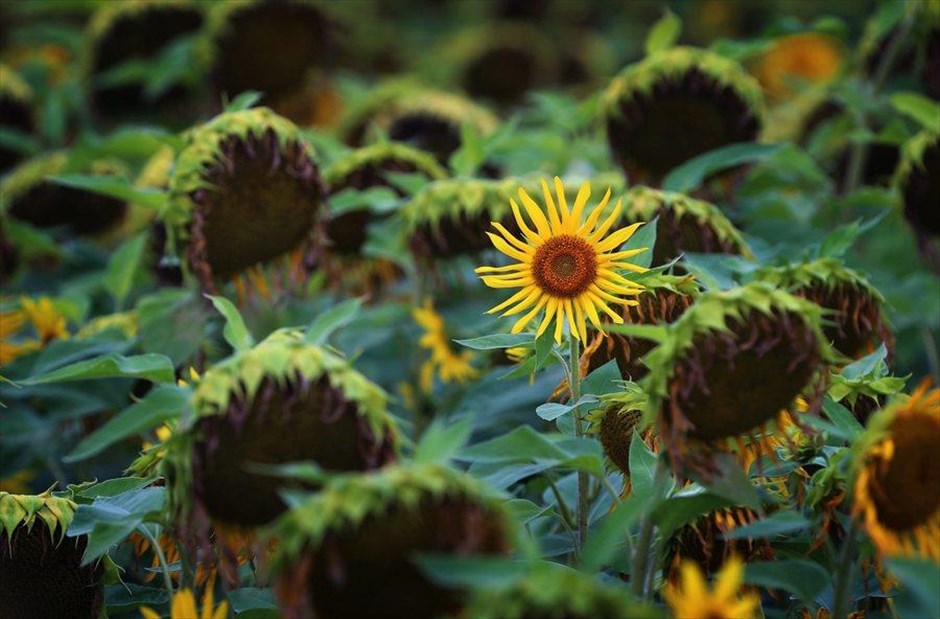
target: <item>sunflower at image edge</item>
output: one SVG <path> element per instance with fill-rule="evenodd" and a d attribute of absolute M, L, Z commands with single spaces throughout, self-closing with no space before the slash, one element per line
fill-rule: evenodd
<path fill-rule="evenodd" d="M 481 266 L 475 270 L 488 287 L 522 289 L 487 313 L 504 311 L 502 316 L 510 316 L 528 310 L 512 327 L 511 333 L 520 333 L 544 308 L 545 314 L 537 331 L 539 337 L 555 320 L 554 337 L 560 344 L 565 321 L 576 340 L 587 341 L 587 320 L 600 329 L 598 309 L 607 314 L 614 323 L 623 324 L 623 317 L 607 304 L 634 305 L 638 302 L 616 295 L 637 296 L 642 290 L 642 286 L 621 275 L 618 271 L 646 272 L 646 268 L 625 261 L 647 250 L 643 248 L 615 252 L 643 224 L 639 222 L 607 234 L 621 216 L 622 204 L 620 199 L 602 224 L 597 225 L 612 194 L 609 190 L 583 223 L 582 218 L 590 193 L 589 183 L 582 185 L 569 211 L 561 178 L 555 177 L 554 182 L 558 202 L 557 207 L 547 182 L 542 181 L 547 214 L 521 187 L 518 195 L 535 228 L 531 229 L 524 219 L 515 200 L 510 200 L 512 211 L 525 240 L 520 240 L 498 222 L 491 223 L 500 235 L 487 232 L 496 249 L 520 262 L 502 267 Z"/>
<path fill-rule="evenodd" d="M 691 619 L 701 617 L 707 617 L 711 619 L 744 619 L 761 616 L 759 599 L 756 594 L 742 591 L 741 584 L 745 565 L 739 557 L 732 557 L 724 565 L 716 577 L 714 588 L 709 590 L 704 576 L 697 565 L 690 561 L 684 562 L 680 569 L 680 584 L 667 584 L 663 592 L 665 600 L 677 619 Z"/>
<path fill-rule="evenodd" d="M 854 486 L 854 513 L 881 554 L 928 558 L 940 562 L 940 490 L 935 483 L 938 472 L 936 449 L 940 441 L 940 389 L 929 390 L 929 385 L 925 382 L 908 398 L 900 398 L 874 415 L 869 423 L 869 435 L 877 438 L 862 449 L 859 471 Z"/>

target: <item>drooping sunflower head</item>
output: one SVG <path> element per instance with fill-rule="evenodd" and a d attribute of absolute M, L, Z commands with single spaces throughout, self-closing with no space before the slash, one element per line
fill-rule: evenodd
<path fill-rule="evenodd" d="M 895 175 L 895 185 L 902 191 L 905 216 L 913 228 L 920 233 L 934 237 L 940 237 L 940 209 L 935 208 L 940 201 L 940 132 L 925 129 L 909 140 L 902 148 L 902 157 Z"/>
<path fill-rule="evenodd" d="M 33 92 L 29 85 L 11 68 L 4 64 L 0 63 L 0 125 L 7 131 L 16 131 L 26 137 L 35 131 L 36 126 L 33 104 Z M 4 145 L 0 145 L 0 171 L 4 171 L 19 162 L 23 156 L 21 152 Z"/>
<path fill-rule="evenodd" d="M 163 113 L 170 122 L 180 123 L 181 103 L 188 103 L 185 88 L 181 86 L 172 88 L 158 97 L 149 97 L 142 82 L 127 84 L 116 81 L 112 71 L 131 59 L 149 60 L 186 36 L 194 36 L 203 24 L 203 12 L 198 3 L 182 0 L 133 0 L 129 2 L 110 2 L 101 4 L 89 21 L 86 37 L 84 77 L 92 108 L 103 120 L 134 117 L 143 109 L 152 114 L 155 109 Z"/>
<path fill-rule="evenodd" d="M 856 359 L 874 351 L 880 340 L 887 347 L 890 360 L 894 350 L 894 338 L 884 315 L 884 297 L 858 273 L 844 266 L 841 260 L 834 258 L 822 258 L 815 261 L 761 269 L 757 278 L 813 302 L 831 313 L 827 317 L 831 323 L 824 327 L 824 334 L 837 351 L 851 358 Z"/>
<path fill-rule="evenodd" d="M 334 478 L 320 492 L 287 513 L 274 528 L 279 543 L 272 567 L 279 604 L 286 618 L 331 617 L 440 617 L 460 610 L 463 591 L 444 588 L 427 579 L 414 560 L 417 554 L 428 553 L 470 556 L 502 554 L 510 550 L 510 530 L 502 500 L 469 475 L 436 464 L 392 466 L 368 475 L 347 475 Z"/>
<path fill-rule="evenodd" d="M 885 408 L 875 414 L 870 421 L 868 430 L 856 446 L 854 497 L 853 513 L 859 520 L 882 555 L 918 556 L 940 561 L 940 489 L 935 482 L 940 474 L 940 462 L 935 455 L 940 439 L 940 389 L 930 389 L 926 382 L 909 396 L 898 396 Z"/>
<path fill-rule="evenodd" d="M 667 583 L 663 594 L 667 603 L 676 619 L 694 619 L 704 617 L 711 619 L 755 619 L 762 616 L 759 596 L 755 593 L 742 591 L 742 583 L 744 564 L 740 558 L 732 557 L 725 564 L 717 575 L 714 588 L 709 590 L 705 577 L 698 566 L 693 562 L 683 562 L 680 568 L 680 578 L 678 584 Z"/>
<path fill-rule="evenodd" d="M 52 153 L 38 156 L 19 165 L 0 181 L 0 209 L 13 218 L 40 228 L 65 227 L 70 233 L 93 236 L 101 235 L 115 228 L 123 221 L 127 208 L 126 203 L 120 200 L 87 191 L 50 182 L 49 177 L 75 173 L 97 175 L 127 176 L 127 169 L 121 162 L 113 160 L 99 160 L 89 163 L 71 158 L 66 151 L 57 151 Z"/>
<path fill-rule="evenodd" d="M 346 142 L 353 146 L 360 146 L 370 141 L 373 128 L 383 132 L 393 141 L 403 142 L 434 155 L 442 165 L 447 165 L 449 158 L 461 145 L 461 126 L 465 123 L 472 125 L 481 136 L 491 133 L 498 126 L 498 119 L 490 111 L 459 95 L 419 87 L 412 83 L 396 81 L 378 87 L 367 99 L 350 111 L 344 123 L 343 133 Z"/>
<path fill-rule="evenodd" d="M 705 50 L 683 47 L 676 47 L 652 55 L 624 69 L 612 82 L 605 93 L 604 102 L 608 139 L 613 155 L 631 182 L 659 185 L 667 173 L 680 164 L 696 156 L 731 143 L 753 141 L 760 132 L 764 108 L 760 85 L 734 61 Z"/>
<path fill-rule="evenodd" d="M 317 0 L 229 0 L 212 5 L 202 43 L 202 51 L 210 68 L 212 85 L 219 101 L 224 94 L 231 98 L 247 90 L 261 91 L 273 106 L 278 99 L 295 93 L 302 88 L 310 68 L 327 66 L 330 52 L 333 46 L 333 23 L 324 3 Z"/>
<path fill-rule="evenodd" d="M 672 324 L 693 304 L 699 295 L 699 289 L 692 276 L 679 276 L 656 274 L 640 278 L 643 289 L 636 298 L 638 304 L 622 306 L 619 310 L 625 324 L 647 325 Z M 616 362 L 622 378 L 633 381 L 641 379 L 648 371 L 641 359 L 656 345 L 652 340 L 623 334 L 598 332 L 589 329 L 589 341 L 586 346 L 581 361 L 581 371 L 585 376 L 612 359 Z M 609 324 L 609 318 L 603 315 L 602 324 Z"/>
<path fill-rule="evenodd" d="M 757 78 L 770 96 L 778 99 L 785 98 L 809 86 L 824 84 L 836 78 L 842 69 L 845 56 L 843 47 L 836 38 L 812 31 L 782 36 L 775 40 L 768 50 L 761 55 L 754 72 Z"/>
<path fill-rule="evenodd" d="M 0 580 L 0 617 L 75 617 L 81 619 L 98 619 L 104 600 L 102 579 L 103 565 L 99 560 L 83 566 L 82 560 L 88 541 L 87 536 L 69 537 L 65 535 L 74 515 L 76 504 L 69 499 L 52 496 L 49 491 L 39 495 L 17 495 L 0 490 Z"/>
<path fill-rule="evenodd" d="M 831 360 L 833 354 L 821 330 L 822 310 L 817 305 L 763 283 L 755 282 L 732 290 L 707 292 L 673 324 L 668 327 L 665 340 L 644 358 L 650 370 L 642 383 L 651 398 L 651 409 L 657 417 L 657 427 L 676 471 L 692 470 L 707 475 L 713 470 L 713 453 L 729 448 L 731 442 L 743 443 L 746 438 L 757 445 L 769 422 L 781 423 L 780 416 L 790 416 L 796 398 L 802 394 L 810 400 L 809 410 L 815 410 L 821 397 L 824 362 Z"/>
<path fill-rule="evenodd" d="M 725 539 L 725 535 L 739 527 L 748 525 L 759 520 L 760 516 L 753 509 L 741 507 L 715 509 L 676 531 L 666 545 L 666 560 L 664 564 L 665 577 L 674 584 L 682 580 L 684 565 L 691 563 L 706 575 L 717 574 L 724 565 L 735 557 L 742 557 L 747 562 L 773 559 L 774 553 L 769 540 L 761 538 L 747 538 Z"/>
<path fill-rule="evenodd" d="M 529 91 L 536 87 L 553 83 L 558 73 L 558 52 L 539 27 L 522 22 L 499 20 L 470 27 L 455 34 L 434 57 L 433 66 L 456 74 L 450 77 L 472 98 L 488 100 L 498 105 L 509 105 L 519 103 Z"/>
<path fill-rule="evenodd" d="M 681 193 L 662 191 L 641 186 L 630 189 L 627 195 L 626 221 L 650 221 L 658 216 L 656 242 L 653 252 L 653 266 L 664 264 L 684 252 L 705 253 L 725 253 L 751 257 L 751 252 L 741 234 L 721 211 L 711 203 L 689 197 Z"/>
<path fill-rule="evenodd" d="M 194 274 L 205 289 L 214 290 L 213 278 L 232 276 L 248 268 L 290 255 L 304 272 L 312 268 L 320 245 L 320 230 L 326 192 L 317 165 L 313 148 L 301 137 L 296 126 L 265 108 L 255 109 L 226 113 L 190 131 L 186 137 L 186 145 L 177 157 L 169 183 L 168 206 L 164 215 L 172 246 L 187 270 Z"/>
<path fill-rule="evenodd" d="M 510 587 L 496 591 L 486 590 L 475 592 L 465 611 L 465 616 L 477 619 L 546 619 L 554 617 L 562 617 L 566 619 L 654 619 L 660 615 L 652 608 L 641 604 L 630 598 L 622 588 L 606 585 L 591 576 L 559 565 L 535 569 Z"/>
<path fill-rule="evenodd" d="M 389 188 L 400 198 L 404 193 L 392 180 L 391 174 L 418 174 L 429 180 L 439 180 L 447 177 L 447 172 L 432 156 L 405 144 L 390 142 L 382 142 L 357 149 L 338 159 L 324 172 L 332 197 L 347 190 L 362 191 L 379 187 Z M 376 213 L 365 208 L 332 213 L 326 229 L 330 245 L 330 251 L 344 256 L 359 255 L 367 237 L 367 229 L 369 224 L 391 213 Z"/>
<path fill-rule="evenodd" d="M 603 396 L 601 400 L 601 405 L 589 413 L 586 418 L 588 422 L 588 433 L 599 437 L 605 455 L 611 464 L 621 471 L 629 485 L 630 473 L 630 449 L 635 434 L 639 434 L 652 449 L 656 449 L 655 432 L 648 420 L 649 397 L 635 385 L 620 392 Z"/>
<path fill-rule="evenodd" d="M 195 542 L 202 543 L 209 524 L 245 531 L 268 523 L 286 509 L 278 493 L 280 484 L 276 478 L 249 470 L 251 465 L 271 465 L 310 460 L 327 471 L 367 471 L 394 460 L 399 437 L 393 420 L 386 411 L 386 394 L 337 355 L 305 342 L 301 332 L 282 328 L 249 350 L 238 353 L 208 369 L 195 387 L 192 403 L 195 418 L 169 440 L 167 462 L 173 468 L 174 506 L 194 527 Z"/>
<path fill-rule="evenodd" d="M 496 220 L 492 223 L 496 233 L 486 232 L 496 249 L 515 260 L 515 264 L 499 267 L 483 266 L 475 269 L 486 285 L 495 288 L 522 288 L 507 300 L 491 309 L 488 313 L 503 311 L 503 316 L 526 312 L 512 327 L 512 333 L 520 333 L 544 308 L 545 314 L 537 331 L 540 336 L 554 320 L 554 339 L 560 343 L 565 322 L 574 338 L 587 342 L 587 323 L 600 327 L 599 309 L 615 323 L 623 323 L 623 317 L 607 305 L 637 305 L 636 301 L 625 297 L 634 297 L 642 290 L 642 286 L 622 275 L 621 271 L 639 273 L 647 270 L 626 260 L 650 249 L 644 248 L 620 251 L 621 247 L 643 223 L 637 223 L 612 231 L 613 225 L 621 219 L 622 205 L 620 199 L 608 215 L 604 211 L 611 196 L 610 189 L 585 219 L 585 212 L 590 194 L 590 182 L 582 185 L 570 209 L 561 179 L 554 177 L 555 197 L 546 181 L 542 181 L 545 210 L 520 186 L 518 195 L 532 225 L 527 224 L 515 199 L 510 199 L 512 213 L 521 235 L 521 239 Z"/>

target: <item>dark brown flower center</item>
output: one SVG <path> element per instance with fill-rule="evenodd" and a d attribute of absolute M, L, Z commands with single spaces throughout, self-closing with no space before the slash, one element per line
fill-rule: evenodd
<path fill-rule="evenodd" d="M 889 528 L 898 531 L 905 531 L 922 524 L 940 508 L 940 486 L 935 482 L 940 476 L 940 460 L 936 456 L 936 447 L 940 440 L 940 421 L 927 415 L 907 415 L 896 418 L 889 431 L 894 444 L 894 454 L 888 466 L 875 468 L 872 495 L 878 514 L 878 519 Z"/>
<path fill-rule="evenodd" d="M 549 239 L 538 248 L 532 262 L 532 273 L 537 285 L 544 291 L 556 297 L 573 298 L 587 290 L 597 277 L 597 262 L 595 249 L 586 240 L 570 235 L 562 235 Z"/>

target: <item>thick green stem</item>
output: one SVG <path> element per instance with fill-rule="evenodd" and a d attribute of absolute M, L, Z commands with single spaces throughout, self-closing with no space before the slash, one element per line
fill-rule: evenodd
<path fill-rule="evenodd" d="M 834 585 L 833 618 L 841 618 L 848 616 L 852 588 L 855 559 L 858 537 L 858 530 L 857 521 L 853 517 L 839 556 Z"/>
<path fill-rule="evenodd" d="M 579 470 L 577 479 L 578 487 L 577 522 L 578 529 L 579 549 L 583 548 L 586 542 L 588 527 L 588 473 Z M 570 403 L 576 405 L 580 397 L 580 341 L 572 336 L 570 340 L 568 376 L 571 396 Z M 577 410 L 573 411 L 576 435 L 580 438 L 584 435 L 583 422 Z"/>
<path fill-rule="evenodd" d="M 649 592 L 646 587 L 647 573 L 650 567 L 650 558 L 653 554 L 653 542 L 654 524 L 651 513 L 647 513 L 642 520 L 638 539 L 632 558 L 630 580 L 632 594 L 640 599 L 647 599 Z M 653 492 L 657 493 L 663 485 L 668 471 L 668 465 L 663 457 L 659 457 L 654 474 L 653 483 Z"/>

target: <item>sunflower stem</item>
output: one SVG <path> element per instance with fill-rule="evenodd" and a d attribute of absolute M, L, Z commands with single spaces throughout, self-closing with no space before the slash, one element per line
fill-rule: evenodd
<path fill-rule="evenodd" d="M 157 557 L 161 567 L 165 586 L 169 596 L 169 600 L 173 600 L 174 589 L 166 557 L 162 549 L 159 544 L 157 537 L 150 530 L 148 526 L 143 525 L 138 528 L 149 541 L 154 552 Z"/>
<path fill-rule="evenodd" d="M 580 470 L 577 475 L 578 496 L 577 517 L 579 548 L 579 553 L 586 543 L 588 528 L 588 474 Z M 572 405 L 576 404 L 580 398 L 580 340 L 572 336 L 570 340 L 568 367 L 569 387 L 571 395 L 570 401 Z M 576 436 L 580 438 L 584 436 L 583 422 L 577 410 L 573 410 Z"/>
<path fill-rule="evenodd" d="M 856 518 L 852 518 L 851 523 L 839 555 L 834 585 L 834 596 L 832 617 L 843 617 L 847 616 L 850 603 L 853 581 L 852 577 L 858 538 L 858 526 Z"/>
<path fill-rule="evenodd" d="M 634 550 L 631 566 L 630 581 L 632 594 L 639 599 L 647 599 L 650 592 L 646 589 L 647 574 L 650 556 L 654 554 L 653 543 L 654 522 L 651 513 L 646 513 L 642 520 L 638 540 Z M 658 492 L 663 485 L 669 468 L 664 457 L 659 457 L 654 474 L 653 485 L 654 492 Z"/>

